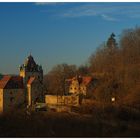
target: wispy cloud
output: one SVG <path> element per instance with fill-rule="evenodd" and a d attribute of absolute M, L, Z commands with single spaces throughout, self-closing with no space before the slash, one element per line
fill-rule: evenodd
<path fill-rule="evenodd" d="M 103 14 L 102 13 L 101 17 L 106 20 L 111 21 L 120 21 L 116 18 L 114 18 L 110 16 Z"/>
<path fill-rule="evenodd" d="M 72 18 L 76 17 L 91 16 L 98 16 L 105 20 L 112 21 L 118 21 L 118 19 L 112 16 L 115 16 L 111 13 L 115 13 L 117 9 L 114 9 L 114 7 L 107 7 L 92 5 L 92 4 L 90 5 L 85 5 L 79 6 L 69 9 L 65 10 L 64 12 L 59 15 L 62 17 L 68 17 L 66 18 L 70 17 L 68 18 L 72 17 L 70 18 L 74 17 Z"/>
<path fill-rule="evenodd" d="M 117 21 L 124 20 L 126 18 L 140 18 L 140 4 L 138 3 L 129 4 L 127 3 L 80 3 L 79 5 L 79 3 L 69 7 L 65 6 L 66 7 L 59 7 L 62 9 L 58 11 L 58 14 L 56 10 L 56 15 L 61 17 L 70 18 L 80 17 L 91 16 L 101 17 L 103 20 L 112 21 Z M 55 3 L 50 3 L 51 4 L 57 4 Z M 49 3 L 45 3 L 45 4 L 49 4 Z"/>
<path fill-rule="evenodd" d="M 75 17 L 88 16 L 93 16 L 97 15 L 96 12 L 90 9 L 87 9 L 83 10 L 74 10 L 66 11 L 65 13 L 59 14 L 63 17 Z"/>
<path fill-rule="evenodd" d="M 140 18 L 140 5 L 124 5 L 124 3 L 121 7 L 121 5 L 109 5 L 105 4 L 107 5 L 100 4 L 96 5 L 92 4 L 88 4 L 86 5 L 78 6 L 74 8 L 68 9 L 63 13 L 60 15 L 63 17 L 74 17 L 91 16 L 98 16 L 105 20 L 112 21 L 120 21 L 120 19 L 123 15 L 126 18 Z"/>

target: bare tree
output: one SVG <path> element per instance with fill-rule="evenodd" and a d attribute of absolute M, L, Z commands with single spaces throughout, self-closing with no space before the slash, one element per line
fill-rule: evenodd
<path fill-rule="evenodd" d="M 45 74 L 44 82 L 46 86 L 47 92 L 47 94 L 52 94 L 59 95 L 57 94 L 61 95 L 65 94 L 66 91 L 65 90 L 66 87 L 65 82 L 66 79 L 71 78 L 76 75 L 77 67 L 74 65 L 62 64 L 60 64 L 56 66 L 46 75 Z"/>

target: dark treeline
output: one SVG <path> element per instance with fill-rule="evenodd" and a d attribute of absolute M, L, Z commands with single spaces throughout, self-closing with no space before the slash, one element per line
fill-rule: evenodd
<path fill-rule="evenodd" d="M 104 102 L 110 101 L 110 97 L 115 97 L 118 102 L 129 104 L 137 106 L 139 102 L 140 92 L 140 57 L 140 28 L 133 28 L 135 29 L 130 29 L 124 30 L 120 36 L 119 41 L 117 42 L 114 34 L 112 33 L 105 43 L 99 46 L 96 51 L 92 54 L 91 55 L 88 60 L 88 64 L 78 67 L 74 65 L 62 64 L 55 66 L 44 78 L 45 87 L 45 92 L 48 94 L 56 94 L 63 93 L 65 89 L 64 86 L 64 80 L 70 78 L 71 78 L 76 75 L 88 76 L 99 77 L 99 82 L 95 88 L 93 94 L 98 101 L 106 101 Z"/>

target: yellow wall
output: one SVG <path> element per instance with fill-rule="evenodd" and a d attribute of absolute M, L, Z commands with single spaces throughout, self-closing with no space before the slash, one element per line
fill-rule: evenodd
<path fill-rule="evenodd" d="M 25 77 L 25 73 L 22 69 L 20 72 L 20 76 L 24 78 Z"/>
<path fill-rule="evenodd" d="M 57 101 L 58 97 L 54 95 L 46 95 L 45 98 L 45 103 L 47 104 L 51 104 L 54 105 L 52 104 L 56 105 L 57 103 Z"/>
<path fill-rule="evenodd" d="M 65 96 L 64 99 L 64 103 L 65 105 L 74 106 L 78 106 L 79 104 L 79 96 Z"/>
<path fill-rule="evenodd" d="M 27 85 L 27 94 L 28 106 L 32 105 L 31 104 L 31 86 L 29 85 Z"/>
<path fill-rule="evenodd" d="M 86 86 L 84 84 L 80 84 L 79 86 L 78 80 L 73 80 L 69 88 L 69 93 L 77 94 L 82 93 L 80 94 L 86 95 Z"/>
<path fill-rule="evenodd" d="M 71 93 L 75 93 L 75 94 L 79 93 L 79 85 L 78 80 L 73 80 L 70 86 L 69 91 Z"/>
<path fill-rule="evenodd" d="M 46 95 L 45 98 L 45 103 L 48 105 L 61 105 L 74 106 L 78 106 L 79 104 L 79 96 L 74 96 L 72 95 L 68 96 L 64 96 L 50 95 Z"/>
<path fill-rule="evenodd" d="M 0 113 L 3 112 L 3 89 L 0 89 Z"/>

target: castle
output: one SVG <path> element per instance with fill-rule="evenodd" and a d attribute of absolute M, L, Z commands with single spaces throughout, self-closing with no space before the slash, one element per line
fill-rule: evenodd
<path fill-rule="evenodd" d="M 60 97 L 55 95 L 44 95 L 43 90 L 43 71 L 42 66 L 39 66 L 35 61 L 31 54 L 30 54 L 25 61 L 19 68 L 19 75 L 14 76 L 12 75 L 5 75 L 0 81 L 0 113 L 5 112 L 7 112 L 11 110 L 24 108 L 26 107 L 30 108 L 31 107 L 36 107 L 33 105 L 37 105 L 37 103 L 45 103 L 46 105 L 53 104 L 57 105 L 58 104 L 63 102 L 63 105 L 79 105 L 80 97 L 79 99 L 79 94 L 86 95 L 87 95 L 87 91 L 89 93 L 90 86 L 93 82 L 93 81 L 92 77 L 80 77 L 82 76 L 76 77 L 78 76 L 71 78 L 73 79 L 67 79 L 68 89 L 69 97 L 68 95 L 64 96 L 66 95 Z"/>
<path fill-rule="evenodd" d="M 0 112 L 4 112 L 18 108 L 25 105 L 29 107 L 30 107 L 36 103 L 39 102 L 44 102 L 43 87 L 43 73 L 42 66 L 37 65 L 33 58 L 31 54 L 30 54 L 25 61 L 24 64 L 21 65 L 19 69 L 19 75 L 17 76 L 5 75 L 0 81 Z"/>

